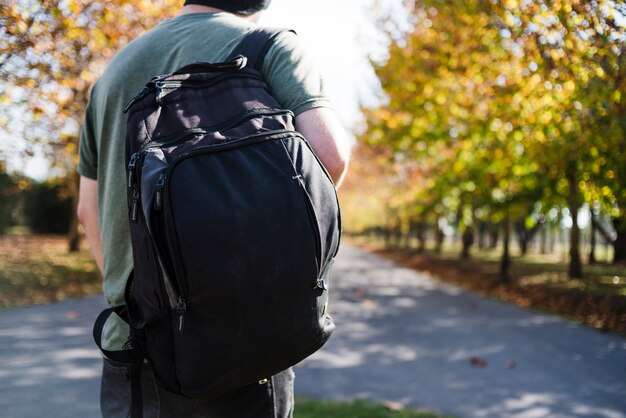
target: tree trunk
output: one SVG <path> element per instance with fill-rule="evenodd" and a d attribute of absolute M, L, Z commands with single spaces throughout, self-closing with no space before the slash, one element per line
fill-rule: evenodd
<path fill-rule="evenodd" d="M 509 250 L 510 232 L 510 221 L 508 209 L 503 223 L 504 234 L 503 232 L 503 251 L 501 259 L 500 268 L 500 280 L 504 283 L 508 283 L 510 279 L 509 273 L 510 265 L 510 254 Z"/>
<path fill-rule="evenodd" d="M 480 250 L 484 250 L 486 247 L 486 243 L 485 241 L 486 237 L 486 233 L 487 223 L 485 222 L 480 221 L 479 223 L 478 221 L 478 246 Z"/>
<path fill-rule="evenodd" d="M 624 182 L 626 179 L 626 167 L 622 157 L 626 155 L 626 104 L 623 99 L 618 105 L 616 102 L 616 114 L 621 133 L 621 140 L 617 142 L 619 145 L 615 155 L 621 156 L 620 162 L 617 166 L 617 175 L 618 183 L 623 191 L 625 186 Z M 621 200 L 619 217 L 613 219 L 613 223 L 616 234 L 613 243 L 614 252 L 613 263 L 626 263 L 626 209 L 624 206 L 626 202 Z"/>
<path fill-rule="evenodd" d="M 72 175 L 72 177 L 69 181 L 69 185 L 70 191 L 72 198 L 72 218 L 70 224 L 70 228 L 68 232 L 68 251 L 71 253 L 80 251 L 80 241 L 81 237 L 79 231 L 79 223 L 77 215 L 78 199 L 79 195 L 78 191 L 79 187 L 79 175 Z"/>
<path fill-rule="evenodd" d="M 530 237 L 530 235 L 523 224 L 518 224 L 517 231 L 519 247 L 520 247 L 520 252 L 522 256 L 526 255 L 528 248 L 528 244 Z"/>
<path fill-rule="evenodd" d="M 470 257 L 470 249 L 473 244 L 474 240 L 474 230 L 472 226 L 467 226 L 464 230 L 462 236 L 462 251 L 461 258 L 464 260 L 468 260 Z"/>
<path fill-rule="evenodd" d="M 544 227 L 540 232 L 540 254 L 546 254 L 547 252 L 547 241 L 548 227 Z"/>
<path fill-rule="evenodd" d="M 593 208 L 590 207 L 590 247 L 588 259 L 588 264 L 596 264 L 595 252 L 596 250 L 596 217 Z"/>
<path fill-rule="evenodd" d="M 541 229 L 545 222 L 545 216 L 540 214 L 531 230 L 526 228 L 525 221 L 522 221 L 515 223 L 515 229 L 518 237 L 518 241 L 520 249 L 521 255 L 523 256 L 527 254 L 529 247 L 538 231 Z"/>
<path fill-rule="evenodd" d="M 626 263 L 626 214 L 624 214 L 618 218 L 613 218 L 613 222 L 616 234 L 614 239 L 612 243 L 614 250 L 613 263 Z"/>
<path fill-rule="evenodd" d="M 444 242 L 445 236 L 443 229 L 438 225 L 436 227 L 436 245 L 435 250 L 438 254 L 442 252 L 442 247 Z"/>
<path fill-rule="evenodd" d="M 425 222 L 419 222 L 417 223 L 416 228 L 416 236 L 418 241 L 418 245 L 417 249 L 418 253 L 422 253 L 425 251 L 426 243 L 426 226 Z"/>
<path fill-rule="evenodd" d="M 569 255 L 570 261 L 568 274 L 570 278 L 582 278 L 583 276 L 582 265 L 580 253 L 580 230 L 578 224 L 578 212 L 581 206 L 579 196 L 578 184 L 576 180 L 574 163 L 569 163 L 566 174 L 566 178 L 568 182 L 568 194 L 567 198 L 568 206 L 572 219 L 572 226 L 570 232 L 570 244 Z"/>

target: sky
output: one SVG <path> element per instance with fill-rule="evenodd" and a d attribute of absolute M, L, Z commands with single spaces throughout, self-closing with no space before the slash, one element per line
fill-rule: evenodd
<path fill-rule="evenodd" d="M 348 128 L 352 128 L 360 121 L 359 104 L 373 105 L 376 101 L 378 84 L 368 58 L 382 59 L 386 51 L 385 38 L 378 28 L 377 19 L 387 14 L 399 15 L 401 0 L 387 0 L 383 1 L 369 0 L 320 0 L 314 1 L 292 0 L 273 0 L 270 7 L 262 17 L 260 23 L 270 26 L 291 28 L 295 30 L 315 56 L 326 83 L 327 91 L 342 121 Z"/>
<path fill-rule="evenodd" d="M 319 0 L 315 1 L 295 0 L 273 0 L 269 8 L 263 13 L 259 22 L 262 25 L 294 29 L 317 60 L 324 79 L 326 91 L 341 121 L 350 132 L 357 128 L 362 121 L 359 110 L 360 105 L 375 105 L 379 96 L 379 85 L 370 64 L 370 58 L 379 60 L 384 58 L 386 49 L 385 38 L 378 28 L 377 20 L 383 16 L 392 15 L 401 20 L 403 10 L 400 0 Z M 28 159 L 14 158 L 7 161 L 10 170 L 17 170 L 42 181 L 48 174 L 47 162 L 42 156 L 36 156 Z M 22 139 L 2 137 L 0 141 L 0 148 L 8 151 L 15 156 L 23 146 Z"/>

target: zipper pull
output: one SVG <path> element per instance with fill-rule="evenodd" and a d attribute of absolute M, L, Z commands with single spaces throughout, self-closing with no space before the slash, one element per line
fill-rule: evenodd
<path fill-rule="evenodd" d="M 139 153 L 134 153 L 131 157 L 129 162 L 128 165 L 128 171 L 127 182 L 128 188 L 132 188 L 134 184 L 134 171 L 136 164 L 139 159 Z"/>
<path fill-rule="evenodd" d="M 178 314 L 178 332 L 183 332 L 184 324 L 184 317 L 186 310 L 187 309 L 185 300 L 183 297 L 179 297 L 178 302 L 176 308 L 176 310 Z"/>
<path fill-rule="evenodd" d="M 181 87 L 181 83 L 174 81 L 169 82 L 161 81 L 157 81 L 155 84 L 155 88 L 157 92 L 155 100 L 158 105 L 161 106 L 163 98 L 165 96 L 164 89 L 175 89 Z"/>
<path fill-rule="evenodd" d="M 162 101 L 163 95 L 164 97 L 163 91 L 164 85 L 163 81 L 157 81 L 155 84 L 155 86 L 157 93 L 155 97 L 155 99 L 156 103 L 160 106 Z"/>
<path fill-rule="evenodd" d="M 134 187 L 133 191 L 132 200 L 131 212 L 130 216 L 131 222 L 136 223 L 138 219 L 138 208 L 139 196 L 139 192 L 137 187 Z"/>
<path fill-rule="evenodd" d="M 320 289 L 324 291 L 329 289 L 324 279 L 318 279 L 314 288 L 314 290 Z"/>
<path fill-rule="evenodd" d="M 162 173 L 159 178 L 156 186 L 153 209 L 160 212 L 163 208 L 163 191 L 165 186 L 166 174 Z"/>

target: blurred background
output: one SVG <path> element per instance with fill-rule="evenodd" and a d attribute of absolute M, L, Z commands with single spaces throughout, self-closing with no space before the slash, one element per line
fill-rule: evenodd
<path fill-rule="evenodd" d="M 317 59 L 331 100 L 352 139 L 353 155 L 349 176 L 340 190 L 345 243 L 333 279 L 333 314 L 342 326 L 328 346 L 297 371 L 301 392 L 323 399 L 367 398 L 385 402 L 385 406 L 356 403 L 340 417 L 434 417 L 430 414 L 400 415 L 405 405 L 455 412 L 458 416 L 546 417 L 569 416 L 626 417 L 624 391 L 626 316 L 626 5 L 622 0 L 317 0 L 274 0 L 259 23 L 295 29 Z M 177 12 L 183 0 L 0 0 L 0 347 L 0 407 L 9 416 L 86 416 L 98 416 L 97 400 L 100 358 L 89 337 L 93 317 L 102 304 L 100 275 L 76 219 L 78 138 L 90 89 L 114 54 L 128 42 Z M 330 416 L 324 403 L 299 401 L 299 417 Z M 508 302 L 504 304 L 476 296 L 475 292 Z M 367 252 L 393 260 L 393 265 Z M 507 303 L 533 310 L 511 309 Z M 558 314 L 568 322 L 541 313 Z M 453 288 L 432 280 L 454 283 Z"/>
<path fill-rule="evenodd" d="M 403 1 L 395 0 L 322 0 L 315 2 L 275 0 L 261 19 L 262 24 L 294 28 L 313 51 L 325 76 L 328 93 L 353 140 L 354 156 L 347 182 L 340 191 L 346 237 L 357 244 L 423 270 L 441 272 L 449 280 L 527 306 L 537 306 L 569 315 L 596 327 L 625 332 L 626 324 L 626 6 L 622 1 L 508 0 Z M 2 0 L 0 4 L 0 263 L 0 307 L 24 305 L 99 292 L 99 278 L 76 220 L 78 135 L 90 88 L 116 51 L 145 30 L 174 15 L 183 2 L 171 0 L 150 1 Z"/>

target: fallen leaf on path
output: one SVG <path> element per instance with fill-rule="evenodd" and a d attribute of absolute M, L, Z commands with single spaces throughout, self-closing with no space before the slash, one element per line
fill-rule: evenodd
<path fill-rule="evenodd" d="M 70 311 L 66 312 L 66 318 L 70 320 L 76 320 L 80 318 L 81 316 L 81 314 L 79 312 L 75 311 Z"/>
<path fill-rule="evenodd" d="M 479 358 L 475 357 L 471 357 L 470 360 L 471 365 L 478 368 L 483 368 L 487 366 L 488 362 L 486 360 Z"/>

